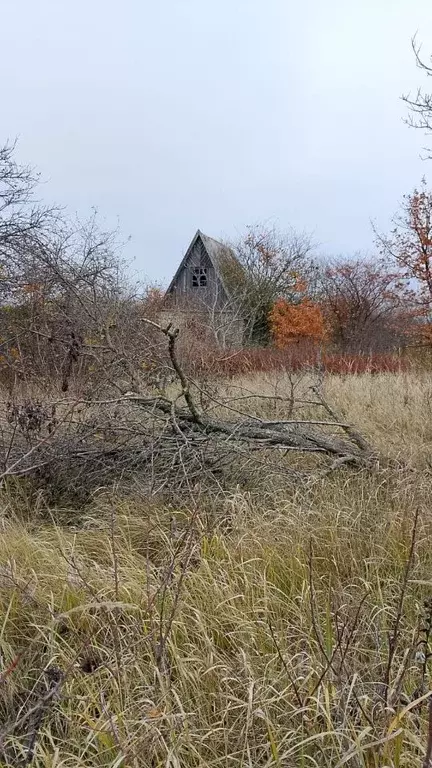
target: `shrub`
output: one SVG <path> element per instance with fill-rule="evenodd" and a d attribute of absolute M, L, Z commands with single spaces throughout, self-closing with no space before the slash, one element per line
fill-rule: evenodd
<path fill-rule="evenodd" d="M 255 347 L 224 351 L 216 348 L 202 348 L 197 344 L 183 348 L 183 363 L 192 375 L 202 375 L 209 374 L 230 377 L 252 373 L 279 371 L 296 372 L 311 369 L 318 369 L 328 373 L 345 375 L 369 373 L 374 374 L 386 372 L 393 373 L 407 370 L 412 366 L 409 361 L 394 354 L 346 354 L 317 349 L 315 345 L 304 343 L 281 349 L 270 347 Z"/>

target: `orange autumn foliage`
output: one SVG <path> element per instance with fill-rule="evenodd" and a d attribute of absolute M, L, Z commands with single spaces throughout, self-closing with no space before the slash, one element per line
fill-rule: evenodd
<path fill-rule="evenodd" d="M 420 189 L 414 189 L 413 193 L 404 196 L 399 213 L 393 218 L 394 228 L 388 236 L 377 235 L 377 243 L 383 255 L 395 262 L 401 269 L 404 277 L 416 281 L 419 291 L 419 301 L 430 309 L 432 302 L 432 192 L 428 188 L 424 177 Z"/>
<path fill-rule="evenodd" d="M 298 304 L 291 304 L 283 299 L 276 300 L 269 317 L 272 335 L 275 345 L 279 348 L 283 348 L 293 343 L 301 340 L 316 343 L 324 341 L 326 337 L 325 321 L 320 307 L 307 298 L 303 298 Z"/>

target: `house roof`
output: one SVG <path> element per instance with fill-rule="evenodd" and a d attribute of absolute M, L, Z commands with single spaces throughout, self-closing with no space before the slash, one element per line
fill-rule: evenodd
<path fill-rule="evenodd" d="M 226 261 L 227 257 L 232 259 L 238 262 L 237 258 L 230 247 L 206 235 L 198 229 L 191 242 L 166 292 L 168 295 L 173 289 L 177 279 L 183 268 L 198 239 L 200 238 L 208 256 L 215 270 L 216 275 L 222 286 L 228 298 L 229 296 L 229 291 L 223 276 L 223 266 Z"/>

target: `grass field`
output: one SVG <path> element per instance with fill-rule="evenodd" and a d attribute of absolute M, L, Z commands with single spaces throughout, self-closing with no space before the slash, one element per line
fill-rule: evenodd
<path fill-rule="evenodd" d="M 213 499 L 198 497 L 185 509 L 166 508 L 135 488 L 127 498 L 112 490 L 100 492 L 87 510 L 47 509 L 15 486 L 3 491 L 0 548 L 0 765 L 32 765 L 43 768 L 87 766 L 234 768 L 318 766 L 322 768 L 410 768 L 424 765 L 428 725 L 429 645 L 432 611 L 432 521 L 431 508 L 432 378 L 426 373 L 327 378 L 325 393 L 390 461 L 366 472 L 344 469 L 314 483 L 281 492 L 267 486 L 252 492 L 236 490 Z M 237 385 L 263 394 L 285 384 L 263 374 Z"/>

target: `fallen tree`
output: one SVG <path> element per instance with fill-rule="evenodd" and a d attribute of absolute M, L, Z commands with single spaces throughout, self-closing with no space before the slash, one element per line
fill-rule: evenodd
<path fill-rule="evenodd" d="M 366 468 L 375 464 L 376 455 L 371 445 L 356 429 L 337 414 L 324 398 L 319 375 L 314 371 L 295 377 L 286 371 L 283 394 L 251 393 L 208 378 L 198 381 L 186 373 L 181 361 L 179 331 L 171 325 L 163 326 L 145 316 L 140 323 L 149 330 L 148 343 L 159 350 L 158 366 L 165 383 L 156 385 L 127 356 L 118 339 L 113 339 L 107 328 L 102 354 L 106 380 L 83 398 L 79 391 L 73 397 L 8 403 L 2 427 L 3 459 L 2 481 L 12 476 L 29 477 L 54 493 L 72 492 L 83 498 L 102 485 L 138 478 L 148 484 L 150 493 L 168 493 L 172 497 L 206 487 L 225 488 L 229 483 L 247 485 L 257 480 L 283 478 L 283 482 L 320 477 L 343 466 Z M 165 338 L 166 358 L 161 353 L 159 343 Z M 276 413 L 272 419 L 263 415 L 270 410 Z M 87 353 L 83 342 L 81 354 Z"/>

